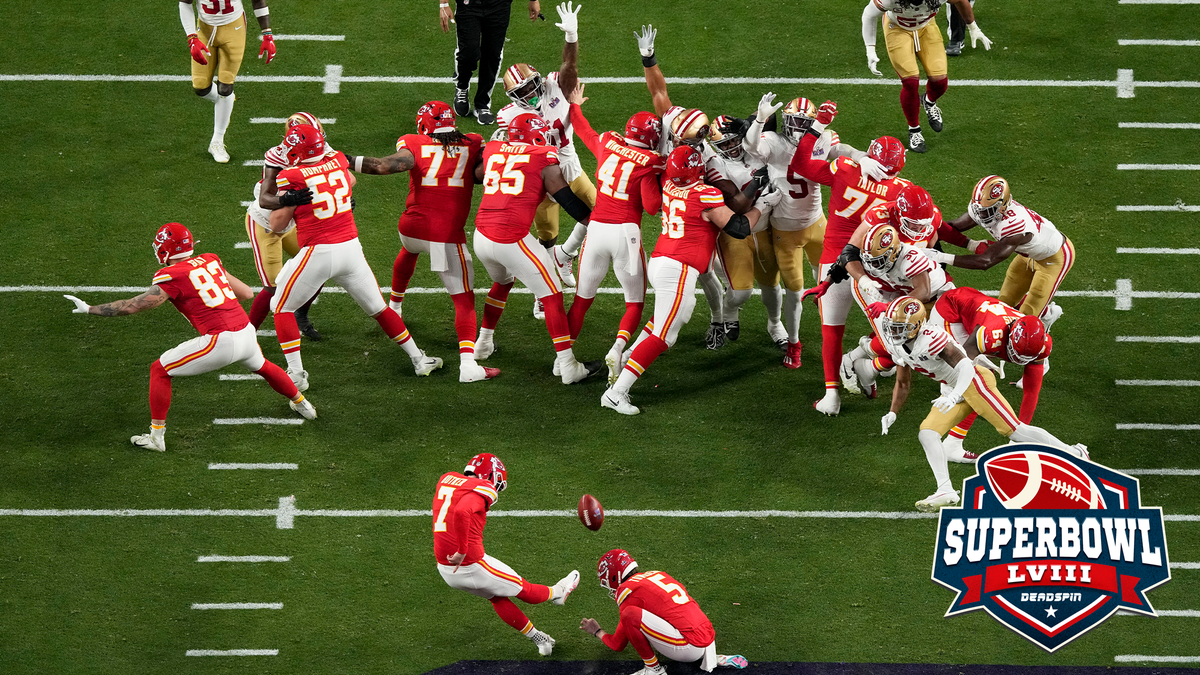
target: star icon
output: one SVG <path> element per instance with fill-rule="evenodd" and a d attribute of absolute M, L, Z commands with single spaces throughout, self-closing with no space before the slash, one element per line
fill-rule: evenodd
<path fill-rule="evenodd" d="M 1047 613 L 1047 618 L 1056 618 L 1056 613 L 1058 610 L 1052 606 L 1045 610 Z"/>

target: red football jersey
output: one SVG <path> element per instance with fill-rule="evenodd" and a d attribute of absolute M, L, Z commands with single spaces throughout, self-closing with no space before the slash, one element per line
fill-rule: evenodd
<path fill-rule="evenodd" d="M 725 205 L 720 189 L 699 182 L 682 189 L 670 181 L 664 181 L 662 197 L 662 230 L 651 257 L 667 256 L 704 272 L 709 269 L 720 228 L 702 217 L 703 211 Z"/>
<path fill-rule="evenodd" d="M 300 246 L 341 243 L 357 237 L 357 231 L 351 209 L 352 188 L 348 162 L 344 154 L 339 151 L 325 157 L 321 163 L 294 166 L 282 170 L 277 177 L 277 186 L 279 191 L 308 188 L 314 193 L 312 203 L 295 207 L 294 217 Z"/>
<path fill-rule="evenodd" d="M 620 135 L 610 131 L 601 135 L 597 143 L 597 193 L 595 207 L 592 212 L 592 220 L 607 223 L 640 223 L 642 211 L 652 214 L 657 213 L 661 207 L 662 193 L 658 178 L 665 168 L 665 159 L 657 153 L 626 145 Z"/>
<path fill-rule="evenodd" d="M 546 195 L 541 172 L 546 166 L 560 164 L 555 147 L 493 141 L 486 144 L 483 154 L 485 168 L 484 191 L 475 220 L 476 229 L 493 241 L 500 243 L 516 243 L 529 233 L 537 207 Z"/>
<path fill-rule="evenodd" d="M 213 253 L 205 253 L 160 269 L 153 277 L 152 284 L 157 285 L 169 296 L 170 300 L 201 335 L 244 329 L 248 325 L 249 319 L 230 286 L 219 257 Z"/>
<path fill-rule="evenodd" d="M 933 227 L 928 236 L 919 240 L 915 240 L 907 236 L 901 227 L 901 221 L 898 206 L 894 200 L 873 206 L 862 216 L 862 223 L 869 227 L 878 224 L 891 224 L 899 234 L 901 242 L 927 248 L 931 247 L 938 241 L 938 229 L 942 227 L 943 221 L 939 207 L 934 206 L 933 215 Z"/>
<path fill-rule="evenodd" d="M 687 594 L 686 588 L 671 576 L 661 571 L 649 571 L 634 575 L 617 589 L 616 601 L 620 611 L 622 624 L 629 618 L 640 621 L 640 612 L 630 612 L 631 608 L 640 608 L 665 620 L 680 632 L 689 644 L 703 648 L 715 641 L 715 631 L 709 619 L 700 608 L 697 602 Z M 619 626 L 619 628 L 638 630 L 641 626 Z"/>
<path fill-rule="evenodd" d="M 467 133 L 465 142 L 445 147 L 438 141 L 428 136 L 417 134 L 404 135 L 397 140 L 396 150 L 408 149 L 415 157 L 415 165 L 410 171 L 410 185 L 404 213 L 400 217 L 398 226 L 400 233 L 406 236 L 429 241 L 449 243 L 466 243 L 464 228 L 470 211 L 474 184 L 474 170 L 479 161 L 483 142 L 482 135 Z"/>
<path fill-rule="evenodd" d="M 863 174 L 857 162 L 846 157 L 839 157 L 832 162 L 811 159 L 811 154 L 817 138 L 811 134 L 805 133 L 789 166 L 789 173 L 794 172 L 808 179 L 831 187 L 831 194 L 828 210 L 828 219 L 820 264 L 833 263 L 848 243 L 866 211 L 876 205 L 895 200 L 900 190 L 911 182 L 897 177 L 878 182 Z"/>
<path fill-rule="evenodd" d="M 961 323 L 964 329 L 976 342 L 977 349 L 983 354 L 1006 359 L 1005 338 L 1009 325 L 1024 316 L 1021 312 L 973 288 L 964 287 L 951 290 L 940 297 L 935 306 L 938 313 L 947 323 Z M 978 328 L 984 329 L 976 334 Z"/>
<path fill-rule="evenodd" d="M 458 552 L 466 553 L 466 557 L 461 564 L 466 565 L 478 562 L 484 555 L 482 535 L 486 523 L 487 511 L 497 498 L 496 491 L 490 482 L 455 472 L 448 472 L 441 477 L 437 484 L 433 501 L 433 529 L 435 558 L 439 564 L 447 564 L 448 558 Z"/>

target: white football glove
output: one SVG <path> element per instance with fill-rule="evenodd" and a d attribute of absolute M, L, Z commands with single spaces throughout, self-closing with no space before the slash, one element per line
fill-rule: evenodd
<path fill-rule="evenodd" d="M 763 95 L 758 104 L 756 117 L 759 122 L 764 124 L 784 105 L 783 103 L 773 104 L 776 95 L 769 91 L 768 93 Z"/>
<path fill-rule="evenodd" d="M 557 10 L 560 17 L 560 22 L 554 24 L 559 28 L 565 32 L 565 41 L 568 43 L 574 43 L 578 41 L 578 14 L 582 6 L 573 6 L 572 2 L 569 2 L 558 5 Z"/>
<path fill-rule="evenodd" d="M 64 295 L 62 296 L 75 304 L 76 308 L 72 310 L 72 313 L 86 314 L 90 313 L 90 305 L 78 298 L 72 295 Z"/>
<path fill-rule="evenodd" d="M 879 283 L 868 276 L 864 276 L 860 277 L 854 282 L 859 292 L 863 295 L 867 305 L 873 304 L 877 302 L 882 302 L 881 287 Z"/>
<path fill-rule="evenodd" d="M 868 156 L 858 161 L 863 173 L 876 182 L 880 182 L 888 178 L 888 172 L 880 162 Z"/>
<path fill-rule="evenodd" d="M 942 395 L 932 401 L 932 406 L 944 414 L 948 413 L 959 403 L 948 396 Z"/>
<path fill-rule="evenodd" d="M 781 201 L 783 194 L 780 190 L 775 189 L 773 185 L 768 184 L 761 194 L 757 198 L 754 205 L 760 212 L 764 212 L 768 209 L 773 207 Z"/>
<path fill-rule="evenodd" d="M 953 265 L 956 255 L 930 248 L 925 248 L 920 250 L 922 250 L 928 258 L 939 264 Z"/>
<path fill-rule="evenodd" d="M 880 60 L 876 53 L 874 46 L 872 45 L 866 47 L 868 68 L 876 76 L 882 77 L 882 73 L 878 70 L 877 65 Z"/>
<path fill-rule="evenodd" d="M 652 25 L 644 25 L 640 34 L 635 31 L 635 36 L 637 39 L 639 50 L 642 56 L 648 58 L 654 56 L 654 42 L 657 32 Z"/>
<path fill-rule="evenodd" d="M 890 427 L 893 425 L 897 418 L 896 413 L 890 411 L 881 418 L 882 430 L 882 435 L 888 435 Z"/>
<path fill-rule="evenodd" d="M 975 22 L 972 22 L 967 25 L 972 44 L 972 48 L 975 48 L 978 41 L 982 41 L 984 46 L 985 50 L 990 50 L 992 43 L 979 28 Z"/>

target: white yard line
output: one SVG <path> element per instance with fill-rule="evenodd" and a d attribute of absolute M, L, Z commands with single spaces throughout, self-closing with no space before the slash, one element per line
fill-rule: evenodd
<path fill-rule="evenodd" d="M 302 425 L 305 420 L 296 418 L 279 418 L 257 417 L 250 418 L 217 418 L 213 420 L 213 425 L 245 425 L 252 424 L 275 425 Z"/>
<path fill-rule="evenodd" d="M 1171 205 L 1118 205 L 1115 209 L 1119 212 L 1200 212 L 1200 205 L 1189 205 L 1178 203 Z"/>
<path fill-rule="evenodd" d="M 1167 656 L 1145 655 L 1115 655 L 1114 661 L 1120 663 L 1148 662 L 1161 663 L 1200 663 L 1200 656 Z M 1121 0 L 1125 2 L 1129 0 Z"/>
<path fill-rule="evenodd" d="M 1199 387 L 1200 387 L 1200 380 L 1127 380 L 1119 379 L 1114 382 L 1119 386 L 1145 386 L 1149 387 L 1160 386 Z"/>
<path fill-rule="evenodd" d="M 1119 247 L 1116 252 L 1119 254 L 1151 254 L 1174 255 L 1200 255 L 1200 248 L 1155 248 L 1151 247 L 1145 248 L 1137 248 Z"/>
<path fill-rule="evenodd" d="M 1143 164 L 1136 163 L 1132 164 L 1117 164 L 1117 170 L 1145 170 L 1168 171 L 1200 171 L 1200 164 Z M 245 165 L 250 165 L 248 161 Z M 258 165 L 262 164 L 261 160 Z"/>
<path fill-rule="evenodd" d="M 190 609 L 197 610 L 255 610 L 259 609 L 278 610 L 282 610 L 284 603 L 193 603 Z"/>
<path fill-rule="evenodd" d="M 1200 562 L 1176 562 L 1169 565 L 1170 569 L 1200 569 Z"/>
<path fill-rule="evenodd" d="M 1163 424 L 1141 423 L 1119 423 L 1115 426 L 1117 430 L 1149 430 L 1172 431 L 1200 431 L 1200 424 Z"/>
<path fill-rule="evenodd" d="M 1200 130 L 1200 123 L 1150 123 L 1128 122 L 1119 122 L 1119 128 L 1146 129 L 1183 129 Z M 1200 4 L 1199 0 L 1197 4 Z"/>
<path fill-rule="evenodd" d="M 211 470 L 298 470 L 298 465 L 294 463 L 210 463 L 207 467 Z"/>
<path fill-rule="evenodd" d="M 1172 617 L 1195 618 L 1200 618 L 1200 610 L 1156 610 L 1156 613 L 1161 617 Z"/>
<path fill-rule="evenodd" d="M 277 656 L 280 650 L 276 649 L 249 649 L 215 650 L 190 649 L 186 651 L 186 656 L 193 657 L 245 656 Z"/>
<path fill-rule="evenodd" d="M 253 117 L 249 120 L 251 124 L 285 124 L 288 118 L 276 117 Z M 324 125 L 336 124 L 337 118 L 319 118 L 319 121 Z M 248 206 L 251 202 L 243 202 L 243 206 Z"/>
<path fill-rule="evenodd" d="M 1173 46 L 1196 47 L 1200 46 L 1200 40 L 1176 40 L 1154 39 L 1118 39 L 1119 46 Z"/>
<path fill-rule="evenodd" d="M 265 160 L 247 160 L 243 162 L 243 166 L 249 166 L 260 167 L 265 165 Z"/>
<path fill-rule="evenodd" d="M 1119 0 L 1118 4 L 1139 5 L 1156 5 L 1160 4 L 1173 5 L 1181 5 L 1200 4 L 1200 0 Z"/>
<path fill-rule="evenodd" d="M 290 562 L 291 556 L 236 556 L 208 555 L 198 557 L 197 562 L 246 562 L 250 563 L 269 562 Z"/>
<path fill-rule="evenodd" d="M 1200 476 L 1200 469 L 1176 469 L 1172 468 L 1158 469 L 1119 469 L 1120 472 L 1135 476 L 1142 475 L 1184 476 Z"/>
<path fill-rule="evenodd" d="M 273 36 L 275 40 L 292 41 L 317 41 L 324 42 L 345 41 L 345 35 L 331 35 L 309 34 L 276 34 Z"/>
<path fill-rule="evenodd" d="M 233 245 L 235 249 L 249 249 L 253 247 L 249 241 L 245 241 L 243 242 L 237 242 Z"/>
<path fill-rule="evenodd" d="M 1191 344 L 1200 343 L 1200 336 L 1117 336 L 1115 341 L 1119 342 L 1142 343 L 1178 343 Z"/>
<path fill-rule="evenodd" d="M 260 375 L 253 373 L 238 373 L 234 374 L 220 374 L 219 379 L 221 381 L 243 381 L 264 379 Z"/>

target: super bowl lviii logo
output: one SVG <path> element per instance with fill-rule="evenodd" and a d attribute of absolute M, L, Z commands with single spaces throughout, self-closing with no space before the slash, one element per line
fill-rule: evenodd
<path fill-rule="evenodd" d="M 1121 610 L 1156 617 L 1145 592 L 1171 579 L 1161 508 L 1141 506 L 1137 479 L 1053 448 L 1034 444 L 1005 445 L 980 457 L 976 475 L 964 481 L 963 507 L 941 509 L 932 580 L 958 593 L 945 616 L 983 609 L 1000 622 L 1052 653 Z"/>

